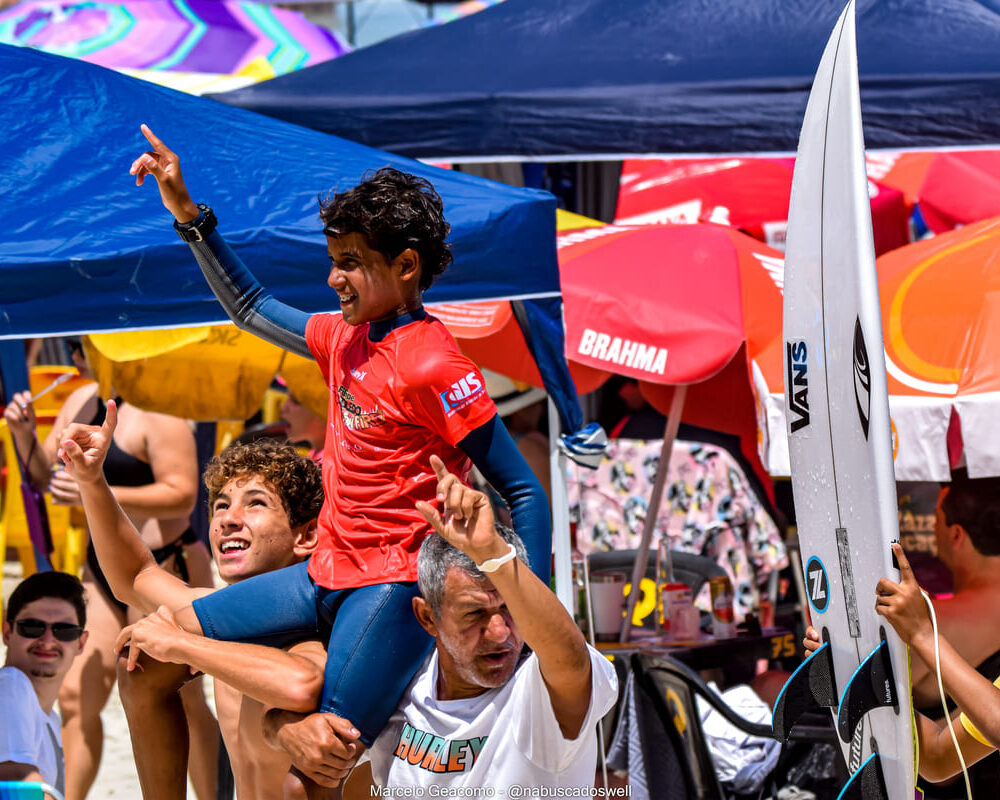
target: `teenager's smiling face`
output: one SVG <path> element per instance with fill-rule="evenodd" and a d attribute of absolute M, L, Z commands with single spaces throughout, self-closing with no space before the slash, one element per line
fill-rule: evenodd
<path fill-rule="evenodd" d="M 419 288 L 415 288 L 419 281 L 419 267 L 411 262 L 417 255 L 410 249 L 389 262 L 385 255 L 371 247 L 363 233 L 350 233 L 339 236 L 327 236 L 331 267 L 327 283 L 337 294 L 344 320 L 347 324 L 356 325 L 399 316 L 420 302 Z"/>
<path fill-rule="evenodd" d="M 257 476 L 242 476 L 229 480 L 213 502 L 210 538 L 213 554 L 222 580 L 230 583 L 297 563 L 308 554 L 303 545 L 302 529 L 309 526 L 292 527 L 280 495 L 267 481 Z"/>

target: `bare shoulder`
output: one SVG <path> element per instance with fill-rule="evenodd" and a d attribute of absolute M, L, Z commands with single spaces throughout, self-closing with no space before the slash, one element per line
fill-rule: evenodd
<path fill-rule="evenodd" d="M 138 412 L 136 421 L 137 427 L 141 427 L 147 436 L 156 434 L 164 438 L 171 438 L 178 435 L 193 438 L 193 432 L 190 423 L 184 419 L 159 412 L 143 410 L 133 408 L 133 411 Z"/>

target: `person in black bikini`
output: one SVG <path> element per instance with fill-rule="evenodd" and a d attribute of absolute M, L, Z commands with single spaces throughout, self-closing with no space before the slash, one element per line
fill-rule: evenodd
<path fill-rule="evenodd" d="M 193 433 L 184 420 L 119 404 L 119 428 L 106 464 L 108 483 L 162 566 L 194 585 L 212 586 L 209 553 L 190 530 L 189 515 L 196 501 L 198 477 Z M 111 648 L 122 626 L 140 618 L 115 599 L 90 547 L 82 579 L 87 592 L 91 637 L 87 653 L 75 662 L 62 687 L 59 700 L 63 716 L 63 736 L 67 767 L 66 782 L 68 800 L 82 800 L 92 786 L 99 766 L 103 742 L 100 714 L 114 684 L 117 664 Z M 16 394 L 4 414 L 22 452 L 27 453 L 31 482 L 40 490 L 50 490 L 56 503 L 81 506 L 78 488 L 56 459 L 57 436 L 70 422 L 101 422 L 106 410 L 98 396 L 96 383 L 79 388 L 67 399 L 44 443 L 35 436 L 35 416 L 29 393 Z M 214 797 L 219 729 L 205 701 L 200 681 L 193 681 L 183 693 L 192 741 L 191 779 L 200 798 Z"/>

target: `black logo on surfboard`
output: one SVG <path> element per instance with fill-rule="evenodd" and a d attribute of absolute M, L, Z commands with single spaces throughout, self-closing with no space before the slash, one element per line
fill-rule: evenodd
<path fill-rule="evenodd" d="M 870 367 L 868 355 L 859 318 L 856 321 L 854 333 L 853 362 L 854 385 L 857 408 L 862 429 L 867 441 L 869 434 L 870 402 Z"/>
<path fill-rule="evenodd" d="M 818 557 L 814 556 L 809 559 L 805 570 L 807 591 L 811 604 L 818 613 L 825 613 L 829 603 L 829 585 L 825 568 Z"/>
<path fill-rule="evenodd" d="M 808 385 L 807 346 L 805 341 L 786 342 L 786 387 L 790 416 L 790 430 L 793 434 L 804 427 L 809 425 L 810 419 L 808 397 Z"/>

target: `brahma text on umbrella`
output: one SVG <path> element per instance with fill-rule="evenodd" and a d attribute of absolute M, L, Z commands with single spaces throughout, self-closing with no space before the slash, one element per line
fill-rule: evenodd
<path fill-rule="evenodd" d="M 585 328 L 578 347 L 578 353 L 595 359 L 646 371 L 652 373 L 664 374 L 667 355 L 667 349 L 649 345 Z"/>

